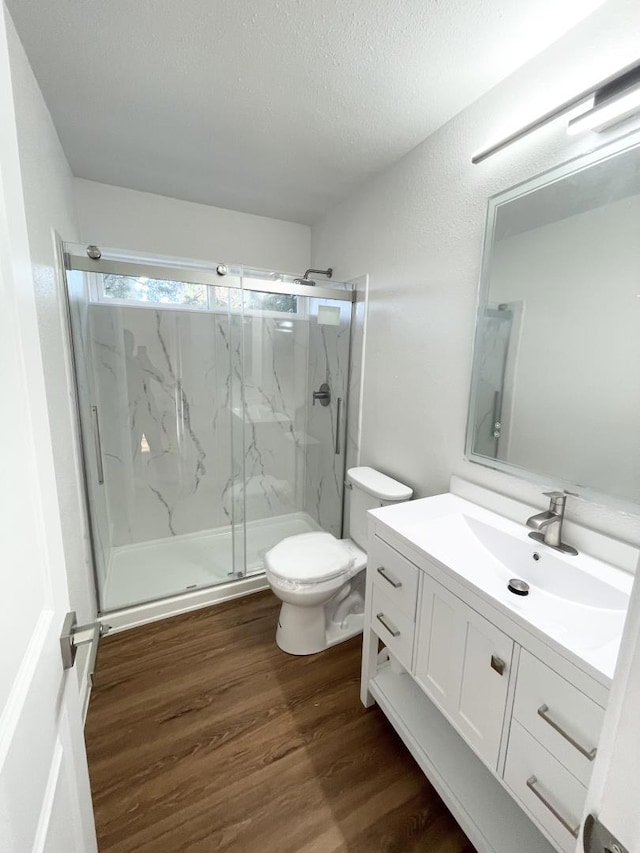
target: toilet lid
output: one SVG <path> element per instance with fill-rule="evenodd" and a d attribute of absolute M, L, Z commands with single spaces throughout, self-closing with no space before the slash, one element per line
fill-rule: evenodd
<path fill-rule="evenodd" d="M 265 562 L 268 570 L 282 579 L 303 582 L 317 582 L 330 579 L 340 575 L 353 564 L 353 557 L 344 545 L 328 532 L 313 532 L 293 536 L 284 539 L 265 554 Z"/>

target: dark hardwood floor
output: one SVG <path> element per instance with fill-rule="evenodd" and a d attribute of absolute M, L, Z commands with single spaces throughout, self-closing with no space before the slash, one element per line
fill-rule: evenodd
<path fill-rule="evenodd" d="M 365 711 L 359 700 L 360 637 L 316 656 L 296 658 L 279 651 L 274 641 L 279 602 L 268 592 L 176 617 L 102 640 L 86 729 L 91 781 L 101 853 L 170 853 L 222 851 L 237 853 L 416 853 L 475 853 L 472 847 L 378 708 Z"/>

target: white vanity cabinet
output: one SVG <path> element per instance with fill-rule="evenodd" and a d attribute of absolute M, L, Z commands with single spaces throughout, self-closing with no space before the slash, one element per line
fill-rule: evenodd
<path fill-rule="evenodd" d="M 406 548 L 391 534 L 387 542 L 379 535 L 370 536 L 363 650 L 362 697 L 366 706 L 376 700 L 480 853 L 575 853 L 588 784 L 602 724 L 607 690 L 470 590 L 450 579 L 440 566 L 411 548 Z M 392 654 L 393 666 L 388 665 L 379 647 L 384 646 Z"/>

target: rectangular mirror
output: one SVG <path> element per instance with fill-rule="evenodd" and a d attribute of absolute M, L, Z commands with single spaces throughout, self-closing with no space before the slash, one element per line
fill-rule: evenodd
<path fill-rule="evenodd" d="M 612 497 L 627 504 L 640 504 L 640 145 L 637 139 L 622 141 L 564 165 L 489 200 L 475 344 L 466 451 L 468 460 L 558 486 L 591 498 Z"/>

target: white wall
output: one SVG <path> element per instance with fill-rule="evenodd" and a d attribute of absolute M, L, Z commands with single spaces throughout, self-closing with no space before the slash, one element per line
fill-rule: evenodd
<path fill-rule="evenodd" d="M 88 621 L 95 615 L 95 599 L 80 474 L 70 364 L 67 345 L 56 254 L 56 231 L 65 239 L 76 240 L 75 209 L 71 173 L 43 99 L 9 15 L 5 9 L 24 197 L 42 356 L 44 368 L 50 427 L 55 459 L 56 482 L 61 513 L 62 531 L 71 605 L 77 611 L 80 622 Z M 82 666 L 84 651 L 77 662 L 78 679 L 84 678 Z"/>
<path fill-rule="evenodd" d="M 74 179 L 81 241 L 107 247 L 270 269 L 300 274 L 310 266 L 310 230 L 308 226 L 98 183 L 82 179 Z"/>
<path fill-rule="evenodd" d="M 362 463 L 379 467 L 413 486 L 420 497 L 446 491 L 452 471 L 528 503 L 543 506 L 542 487 L 465 462 L 463 455 L 474 323 L 487 198 L 585 151 L 604 140 L 594 135 L 567 137 L 566 118 L 556 121 L 477 166 L 472 165 L 470 156 L 593 83 L 638 58 L 637 33 L 640 26 L 640 4 L 635 0 L 611 0 L 551 47 L 452 120 L 388 170 L 375 177 L 312 229 L 312 265 L 333 265 L 337 279 L 348 279 L 368 272 L 370 300 L 362 434 Z M 567 514 L 584 524 L 640 544 L 640 518 L 573 499 Z"/>

